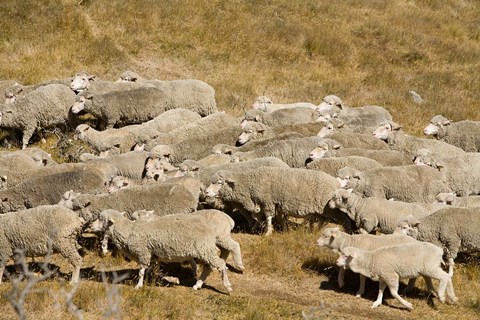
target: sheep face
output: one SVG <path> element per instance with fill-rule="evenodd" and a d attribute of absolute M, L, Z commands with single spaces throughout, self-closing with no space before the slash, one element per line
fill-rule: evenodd
<path fill-rule="evenodd" d="M 262 110 L 266 110 L 268 105 L 272 104 L 272 100 L 268 97 L 264 96 L 259 96 L 256 100 L 252 105 L 252 108 L 255 109 Z"/>
<path fill-rule="evenodd" d="M 73 80 L 72 80 L 70 85 L 70 89 L 77 93 L 82 91 L 88 89 L 91 79 L 92 81 L 95 77 L 94 75 L 90 75 L 85 72 L 79 72 L 81 73 L 77 73 Z"/>
<path fill-rule="evenodd" d="M 77 114 L 83 110 L 85 109 L 85 104 L 87 99 L 83 96 L 77 96 L 71 110 L 73 114 Z"/>
<path fill-rule="evenodd" d="M 361 172 L 355 169 L 347 167 L 343 167 L 345 168 L 340 169 L 337 174 L 337 180 L 340 182 L 341 188 L 348 189 L 355 189 L 362 178 L 362 176 L 363 176 Z"/>
<path fill-rule="evenodd" d="M 127 178 L 122 176 L 116 176 L 111 180 L 109 185 L 108 188 L 108 193 L 113 193 L 125 188 L 129 187 L 131 184 L 130 179 Z"/>
<path fill-rule="evenodd" d="M 437 134 L 439 130 L 439 126 L 438 126 L 435 124 L 431 123 L 425 127 L 423 131 L 424 134 L 427 135 L 435 135 Z"/>
<path fill-rule="evenodd" d="M 324 116 L 328 115 L 332 115 L 343 108 L 343 103 L 341 99 L 337 96 L 333 95 L 328 95 L 323 98 L 321 103 L 316 107 L 316 111 L 320 114 Z"/>
<path fill-rule="evenodd" d="M 10 104 L 15 102 L 16 98 L 15 94 L 11 92 L 6 92 L 5 95 L 5 100 L 4 104 Z"/>
<path fill-rule="evenodd" d="M 450 121 L 446 118 L 440 115 L 436 115 L 431 119 L 430 124 L 425 127 L 423 131 L 425 135 L 432 135 L 436 136 L 438 135 L 440 131 L 444 131 L 444 128 L 450 124 Z"/>
<path fill-rule="evenodd" d="M 337 208 L 343 211 L 346 210 L 347 205 L 350 197 L 352 193 L 352 189 L 347 189 L 349 190 L 343 189 L 337 189 L 334 193 L 333 197 L 329 200 L 328 204 L 331 209 L 333 209 Z"/>
<path fill-rule="evenodd" d="M 325 137 L 334 133 L 335 130 L 333 124 L 329 123 L 328 123 L 318 132 L 317 136 L 320 137 Z"/>
<path fill-rule="evenodd" d="M 321 236 L 317 239 L 316 245 L 320 247 L 331 247 L 331 243 L 334 241 L 336 234 L 341 230 L 337 227 L 333 228 L 327 228 L 323 231 Z"/>
<path fill-rule="evenodd" d="M 327 143 L 319 143 L 319 145 L 314 149 L 310 152 L 309 157 L 312 160 L 323 158 L 325 157 L 329 150 L 329 147 Z"/>
<path fill-rule="evenodd" d="M 456 195 L 455 193 L 440 193 L 435 197 L 435 201 L 441 204 L 449 205 L 453 205 L 454 201 L 455 201 Z"/>
<path fill-rule="evenodd" d="M 388 122 L 383 124 L 373 131 L 373 135 L 374 137 L 382 140 L 387 141 L 391 133 L 393 133 L 401 128 L 399 125 L 392 122 Z"/>
<path fill-rule="evenodd" d="M 82 124 L 76 127 L 74 137 L 76 139 L 84 140 L 86 137 L 87 133 L 91 128 L 91 127 L 85 124 Z"/>
<path fill-rule="evenodd" d="M 73 202 L 79 195 L 80 197 L 80 193 L 77 193 L 72 190 L 69 190 L 64 193 L 61 199 L 58 204 L 66 207 L 69 209 L 73 210 L 74 208 Z"/>

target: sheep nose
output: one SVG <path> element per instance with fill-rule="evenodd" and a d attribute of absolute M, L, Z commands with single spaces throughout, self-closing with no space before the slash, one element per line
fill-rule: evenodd
<path fill-rule="evenodd" d="M 159 174 L 155 174 L 154 176 L 154 180 L 157 181 L 159 180 L 160 176 Z"/>

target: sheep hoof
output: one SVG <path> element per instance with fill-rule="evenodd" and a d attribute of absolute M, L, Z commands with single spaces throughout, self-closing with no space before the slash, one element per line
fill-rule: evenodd
<path fill-rule="evenodd" d="M 377 308 L 380 304 L 381 306 L 381 302 L 377 302 L 377 301 L 373 303 L 371 307 L 371 309 Z"/>
<path fill-rule="evenodd" d="M 449 304 L 456 304 L 458 302 L 458 298 L 455 296 L 451 297 L 449 297 L 447 301 Z"/>
<path fill-rule="evenodd" d="M 361 298 L 362 294 L 363 293 L 356 293 L 355 297 L 357 298 Z"/>

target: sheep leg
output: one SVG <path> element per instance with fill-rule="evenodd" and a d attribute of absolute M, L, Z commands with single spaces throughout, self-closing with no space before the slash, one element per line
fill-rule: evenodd
<path fill-rule="evenodd" d="M 267 216 L 266 219 L 267 224 L 266 228 L 267 228 L 265 235 L 265 236 L 269 236 L 271 235 L 273 231 L 272 216 Z"/>
<path fill-rule="evenodd" d="M 387 286 L 386 282 L 385 282 L 382 280 L 380 280 L 379 285 L 379 290 L 378 295 L 376 301 L 372 304 L 371 309 L 376 308 L 380 305 L 382 304 L 383 296 L 384 291 Z"/>
<path fill-rule="evenodd" d="M 407 286 L 403 291 L 403 295 L 405 295 L 413 289 L 416 281 L 416 278 L 412 278 L 410 279 L 409 280 Z M 428 282 L 427 285 L 428 287 Z"/>
<path fill-rule="evenodd" d="M 448 260 L 449 269 L 448 273 L 451 278 L 453 275 L 454 263 L 454 259 L 451 257 L 449 257 Z"/>
<path fill-rule="evenodd" d="M 364 294 L 365 290 L 366 281 L 366 277 L 360 274 L 360 285 L 359 289 L 356 294 L 356 298 L 359 298 Z"/>
<path fill-rule="evenodd" d="M 339 288 L 341 288 L 343 287 L 345 283 L 344 282 L 345 268 L 341 267 L 340 268 L 338 274 L 337 280 L 338 282 Z"/>
<path fill-rule="evenodd" d="M 109 238 L 107 234 L 105 234 L 102 240 L 101 245 L 102 254 L 105 256 L 108 252 L 108 244 Z"/>
<path fill-rule="evenodd" d="M 2 279 L 5 267 L 5 266 L 3 263 L 0 267 L 0 284 L 2 283 Z"/>
<path fill-rule="evenodd" d="M 451 276 L 447 283 L 447 295 L 452 303 L 456 303 L 458 300 L 454 292 L 453 284 Z"/>
<path fill-rule="evenodd" d="M 190 265 L 192 269 L 192 273 L 195 278 L 197 275 L 197 264 L 194 259 L 190 259 L 189 262 Z"/>
<path fill-rule="evenodd" d="M 221 239 L 217 241 L 217 246 L 219 246 L 221 250 L 221 253 L 220 258 L 224 260 L 226 260 L 230 252 L 232 253 L 234 263 L 234 267 L 239 270 L 244 271 L 245 269 L 242 258 L 241 253 L 240 245 L 237 242 L 230 238 L 226 238 L 228 239 Z"/>
<path fill-rule="evenodd" d="M 141 266 L 139 272 L 139 279 L 136 286 L 135 285 L 135 289 L 139 289 L 139 288 L 143 287 L 145 271 L 148 266 L 142 265 Z"/>
<path fill-rule="evenodd" d="M 33 135 L 33 134 L 35 131 L 35 127 L 28 127 L 23 130 L 22 145 L 22 150 L 27 148 L 29 141 Z"/>
<path fill-rule="evenodd" d="M 397 299 L 400 303 L 406 307 L 411 310 L 413 309 L 413 305 L 404 299 L 398 294 L 399 281 L 399 277 L 396 273 L 394 277 L 392 274 L 392 277 L 387 280 L 387 284 L 389 288 L 389 290 L 392 296 Z"/>
<path fill-rule="evenodd" d="M 203 263 L 202 262 L 203 269 L 201 274 L 195 285 L 193 287 L 194 290 L 200 290 L 203 285 L 203 284 L 210 273 L 211 273 L 212 269 L 210 265 Z"/>
<path fill-rule="evenodd" d="M 74 267 L 70 283 L 74 284 L 78 282 L 80 277 L 80 269 L 82 262 L 82 258 L 78 252 L 76 247 L 76 243 L 72 243 L 71 245 L 65 248 L 62 248 L 59 250 L 61 255 Z"/>

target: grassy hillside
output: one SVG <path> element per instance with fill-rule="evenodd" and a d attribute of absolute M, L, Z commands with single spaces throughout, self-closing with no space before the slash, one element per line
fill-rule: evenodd
<path fill-rule="evenodd" d="M 0 4 L 0 80 L 13 79 L 27 85 L 51 79 L 69 77 L 84 69 L 104 79 L 115 80 L 124 70 L 132 70 L 147 78 L 169 79 L 194 78 L 203 80 L 215 87 L 219 109 L 241 116 L 258 95 L 267 95 L 279 102 L 309 101 L 318 104 L 324 95 L 337 94 L 350 106 L 379 105 L 387 108 L 407 132 L 419 135 L 434 114 L 442 114 L 454 120 L 480 120 L 480 2 L 476 0 L 354 0 L 332 1 L 302 0 L 145 0 L 126 1 L 96 0 L 2 0 Z M 131 276 L 118 285 L 119 295 L 106 293 L 112 288 L 101 282 L 100 270 L 124 272 L 138 267 L 119 258 L 103 258 L 90 251 L 86 254 L 81 282 L 72 302 L 82 310 L 84 319 L 301 319 L 304 312 L 304 319 L 475 319 L 480 312 L 480 272 L 478 259 L 464 260 L 456 265 L 454 284 L 460 301 L 456 306 L 440 305 L 437 299 L 429 297 L 422 280 L 407 299 L 414 304 L 414 312 L 405 311 L 386 293 L 387 305 L 371 312 L 370 306 L 377 293 L 377 284 L 369 283 L 365 299 L 355 299 L 358 277 L 349 277 L 344 291 L 337 288 L 333 254 L 313 246 L 318 235 L 301 229 L 266 238 L 239 233 L 234 236 L 241 243 L 247 269 L 244 275 L 229 272 L 234 289 L 232 296 L 224 295 L 217 271 L 211 275 L 206 288 L 195 293 L 191 288 L 193 278 L 186 277 L 178 287 L 152 283 L 140 290 L 133 289 L 135 277 Z M 25 307 L 30 319 L 76 319 L 65 306 L 63 290 L 72 291 L 59 277 L 41 283 L 27 297 Z M 8 282 L 0 286 L 0 319 L 18 318 L 5 296 L 12 287 Z M 427 101 L 423 105 L 415 104 L 407 93 L 413 89 Z M 118 311 L 110 310 L 113 303 L 106 298 L 121 298 Z M 51 150 L 67 160 L 68 150 Z M 61 259 L 56 262 L 63 272 L 70 272 Z"/>

